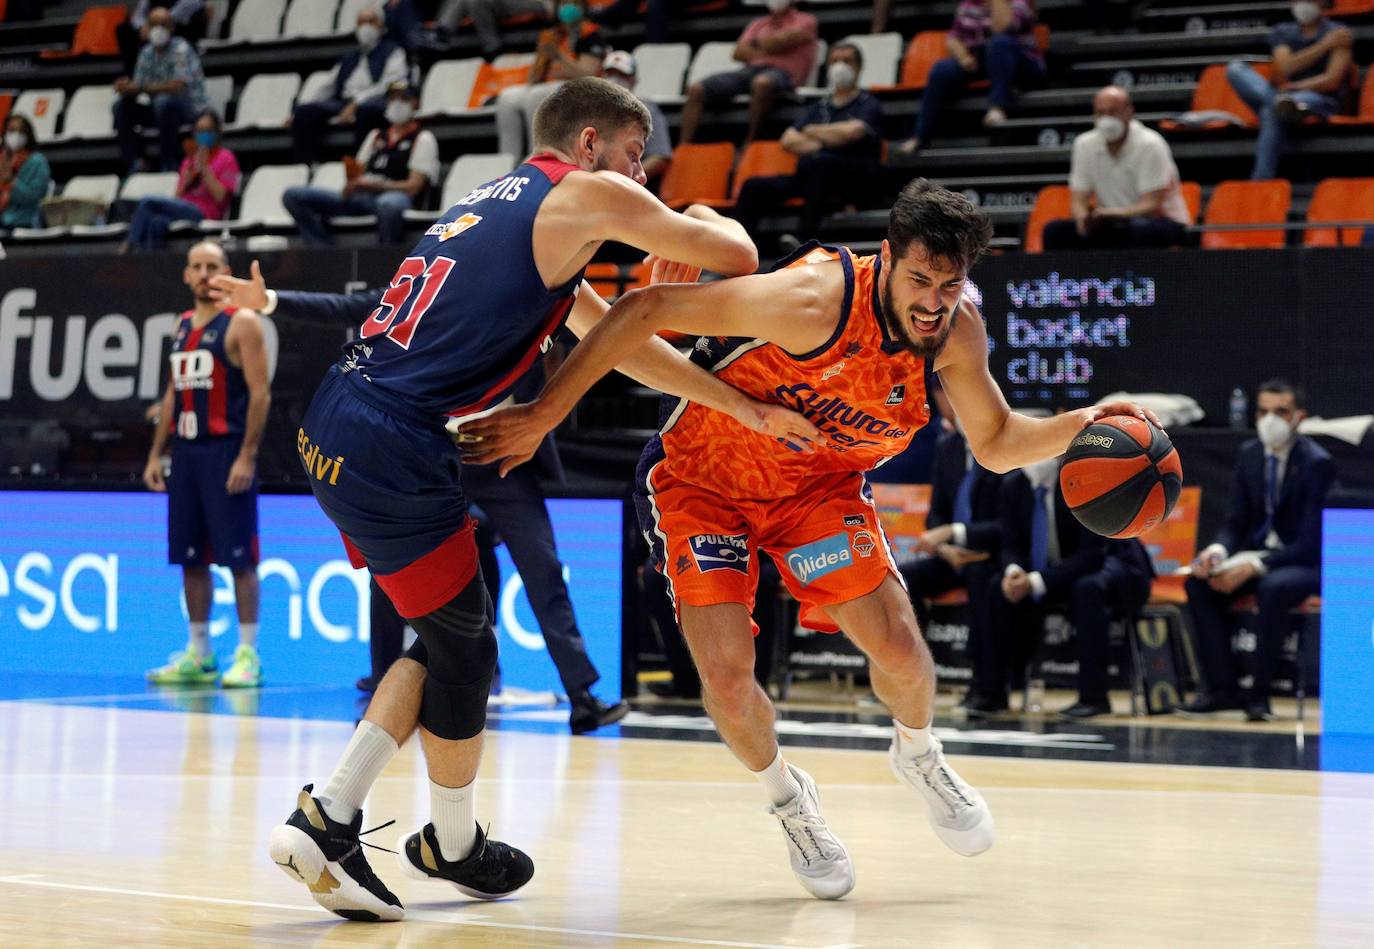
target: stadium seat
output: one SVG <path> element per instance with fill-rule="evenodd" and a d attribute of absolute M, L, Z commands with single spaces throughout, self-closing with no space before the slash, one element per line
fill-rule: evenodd
<path fill-rule="evenodd" d="M 77 24 L 70 48 L 66 50 L 42 50 L 39 58 L 50 60 L 83 56 L 114 56 L 120 53 L 115 29 L 127 19 L 127 9 L 124 4 L 88 7 L 82 14 Z"/>
<path fill-rule="evenodd" d="M 208 46 L 278 41 L 281 36 L 281 26 L 287 0 L 240 0 L 230 22 L 230 29 L 227 38 L 221 41 L 207 40 L 201 41 Z"/>
<path fill-rule="evenodd" d="M 798 158 L 784 149 L 778 141 L 755 141 L 746 148 L 735 172 L 733 186 L 728 198 L 718 199 L 704 198 L 700 203 L 717 208 L 733 207 L 737 202 L 744 183 L 751 178 L 769 176 L 795 174 Z"/>
<path fill-rule="evenodd" d="M 1358 16 L 1374 13 L 1374 0 L 1335 0 L 1329 15 L 1334 18 L 1342 18 Z"/>
<path fill-rule="evenodd" d="M 78 139 L 108 138 L 114 135 L 113 108 L 118 96 L 113 87 L 107 84 L 80 87 L 73 95 L 64 113 L 62 133 L 53 137 L 55 141 Z"/>
<path fill-rule="evenodd" d="M 225 126 L 228 131 L 261 128 L 282 128 L 291 114 L 301 83 L 299 75 L 292 73 L 256 74 L 249 79 L 239 95 L 234 122 Z"/>
<path fill-rule="evenodd" d="M 1043 231 L 1046 224 L 1053 220 L 1070 217 L 1072 213 L 1070 190 L 1067 185 L 1051 185 L 1041 189 L 1027 221 L 1023 249 L 1027 253 L 1043 253 Z"/>
<path fill-rule="evenodd" d="M 1224 112 L 1238 117 L 1245 128 L 1258 128 L 1258 119 L 1253 111 L 1236 93 L 1226 77 L 1226 64 L 1211 64 L 1204 69 L 1195 88 L 1189 112 Z M 1172 119 L 1164 119 L 1159 124 L 1160 128 L 1167 131 L 1212 131 L 1234 127 L 1232 123 L 1219 119 L 1210 120 L 1200 125 L 1180 123 Z M 1270 65 L 1266 63 L 1253 63 L 1253 67 L 1266 79 L 1270 74 Z"/>
<path fill-rule="evenodd" d="M 343 163 L 339 161 L 332 161 L 319 164 L 311 176 L 310 187 L 341 192 L 346 182 L 346 173 Z"/>
<path fill-rule="evenodd" d="M 58 120 L 66 100 L 65 90 L 55 89 L 32 89 L 23 91 L 13 104 L 12 112 L 26 116 L 33 124 L 36 138 L 40 143 L 52 141 L 55 137 Z"/>
<path fill-rule="evenodd" d="M 902 55 L 902 36 L 894 31 L 880 34 L 859 34 L 847 36 L 837 44 L 852 44 L 860 49 L 863 59 L 863 67 L 859 84 L 864 88 L 891 86 L 897 82 Z"/>
<path fill-rule="evenodd" d="M 422 89 L 419 110 L 420 117 L 429 117 L 441 115 L 458 115 L 468 111 L 474 83 L 483 64 L 481 58 L 438 61 L 429 68 Z"/>
<path fill-rule="evenodd" d="M 1333 116 L 1327 121 L 1333 125 L 1374 125 L 1374 65 L 1366 71 L 1364 81 L 1361 87 L 1356 114 L 1352 116 L 1342 115 Z"/>
<path fill-rule="evenodd" d="M 737 148 L 730 143 L 680 145 L 674 150 L 672 162 L 664 176 L 661 186 L 661 200 L 670 207 L 678 210 L 696 202 L 714 200 L 719 201 L 725 198 Z"/>
<path fill-rule="evenodd" d="M 237 231 L 261 227 L 291 227 L 294 223 L 282 203 L 282 196 L 287 188 L 307 185 L 310 170 L 304 163 L 279 166 L 261 166 L 253 171 L 243 189 L 238 216 L 231 220 L 201 222 L 198 228 L 203 233 L 217 233 L 223 230 Z"/>
<path fill-rule="evenodd" d="M 226 118 L 228 106 L 233 96 L 234 85 L 232 76 L 226 75 L 206 77 L 205 84 L 205 90 L 211 106 L 217 113 L 222 121 Z"/>
<path fill-rule="evenodd" d="M 1374 228 L 1374 178 L 1328 178 L 1318 184 L 1308 206 L 1307 222 L 1365 220 Z M 1304 247 L 1357 246 L 1361 244 L 1364 227 L 1345 228 L 1311 228 L 1305 232 Z"/>
<path fill-rule="evenodd" d="M 736 44 L 734 42 L 712 41 L 702 44 L 697 50 L 689 66 L 684 88 L 717 73 L 731 71 L 740 68 L 741 64 L 732 59 Z"/>
<path fill-rule="evenodd" d="M 1200 214 L 1202 199 L 1202 191 L 1201 186 L 1198 182 L 1185 181 L 1180 184 L 1181 191 L 1189 212 L 1190 223 L 1196 223 Z"/>
<path fill-rule="evenodd" d="M 482 155 L 463 155 L 454 162 L 444 180 L 440 202 L 440 211 L 411 210 L 404 213 L 407 221 L 430 222 L 479 186 L 508 174 L 515 166 L 515 157 L 502 153 Z"/>
<path fill-rule="evenodd" d="M 644 43 L 632 50 L 639 70 L 636 92 L 641 97 L 659 102 L 681 101 L 682 97 L 684 80 L 692 54 L 690 45 L 686 43 L 666 43 L 660 44 Z"/>
<path fill-rule="evenodd" d="M 355 30 L 358 13 L 365 8 L 381 6 L 376 0 L 341 0 L 334 26 L 334 35 L 351 35 Z"/>
<path fill-rule="evenodd" d="M 128 176 L 118 191 L 117 200 L 121 202 L 136 202 L 142 198 L 150 196 L 175 197 L 179 175 L 175 172 L 157 172 L 155 173 L 136 173 Z M 129 230 L 129 224 L 122 222 L 93 225 L 75 225 L 70 228 L 72 236 L 89 238 L 122 236 Z"/>
<path fill-rule="evenodd" d="M 337 0 L 292 0 L 282 25 L 281 39 L 313 38 L 328 36 L 333 34 L 337 11 Z"/>
<path fill-rule="evenodd" d="M 934 63 L 948 54 L 945 44 L 947 31 L 928 30 L 917 33 L 910 42 L 902 59 L 899 83 L 900 88 L 913 90 L 924 89 Z"/>
<path fill-rule="evenodd" d="M 120 184 L 119 175 L 96 175 L 74 176 L 68 180 L 62 189 L 62 198 L 78 198 L 98 202 L 107 208 L 115 200 Z M 64 226 L 54 226 L 35 228 L 16 228 L 11 232 L 14 238 L 21 241 L 39 241 L 65 237 L 71 233 L 71 228 Z"/>
<path fill-rule="evenodd" d="M 11 93 L 0 93 L 0 123 L 3 123 L 9 116 L 14 100 L 14 95 Z"/>
<path fill-rule="evenodd" d="M 486 107 L 486 103 L 498 96 L 504 89 L 528 82 L 534 57 L 526 54 L 504 54 L 492 62 L 481 62 L 477 69 L 468 100 L 468 111 Z"/>
<path fill-rule="evenodd" d="M 305 103 L 315 101 L 329 85 L 333 72 L 331 68 L 313 72 L 305 78 L 296 99 L 297 103 Z"/>
<path fill-rule="evenodd" d="M 1256 181 L 1224 181 L 1215 188 L 1207 209 L 1204 224 L 1243 224 L 1282 223 L 1286 220 L 1291 200 L 1291 184 L 1286 179 Z M 1285 240 L 1283 230 L 1207 231 L 1202 235 L 1202 248 L 1209 249 L 1279 248 L 1284 246 Z"/>

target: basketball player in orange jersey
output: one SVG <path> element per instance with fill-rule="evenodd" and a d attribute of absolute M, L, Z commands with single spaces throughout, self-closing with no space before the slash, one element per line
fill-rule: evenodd
<path fill-rule="evenodd" d="M 637 481 L 641 525 L 669 582 L 702 681 L 705 704 L 727 745 L 764 785 L 787 838 L 793 872 L 817 898 L 842 898 L 855 884 L 850 858 L 821 815 L 816 784 L 806 773 L 784 761 L 773 732 L 774 709 L 752 676 L 751 612 L 761 549 L 774 558 L 809 627 L 832 631 L 841 627 L 868 656 L 872 686 L 893 714 L 895 732 L 889 754 L 892 771 L 924 799 L 935 834 L 955 852 L 973 857 L 995 842 L 993 818 L 981 795 L 952 770 L 931 730 L 935 673 L 901 578 L 888 549 L 863 473 L 903 450 L 929 416 L 923 370 L 933 363 L 980 464 L 1000 473 L 1060 454 L 1080 429 L 1106 414 L 1144 414 L 1139 407 L 1123 403 L 1082 409 L 1038 420 L 1011 412 L 987 366 L 987 338 L 980 314 L 964 293 L 966 274 L 991 237 L 988 219 L 962 196 L 919 179 L 906 187 L 892 208 L 887 239 L 876 257 L 808 244 L 774 272 L 697 286 L 667 283 L 625 296 L 589 334 L 536 400 L 463 426 L 460 435 L 475 462 L 500 461 L 503 470 L 523 461 L 592 383 L 659 329 L 702 335 L 694 357 L 732 387 L 800 411 L 820 429 L 827 443 L 808 454 L 793 442 L 750 431 L 727 416 L 679 398 L 665 397 L 665 425 L 644 451 Z M 694 269 L 656 260 L 659 278 L 696 280 Z"/>

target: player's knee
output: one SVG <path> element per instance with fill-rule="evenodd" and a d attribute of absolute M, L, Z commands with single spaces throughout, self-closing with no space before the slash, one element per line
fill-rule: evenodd
<path fill-rule="evenodd" d="M 463 740 L 479 734 L 485 726 L 486 704 L 497 661 L 497 646 L 491 622 L 491 605 L 480 577 L 475 577 L 461 593 L 448 603 L 433 612 L 411 620 L 411 624 L 424 641 L 427 657 L 427 671 L 419 716 L 420 724 L 437 737 L 448 740 Z"/>
<path fill-rule="evenodd" d="M 914 615 L 909 617 L 890 618 L 886 632 L 871 645 L 869 657 L 871 662 L 888 675 L 910 678 L 922 676 L 929 661 L 929 655 L 920 636 Z"/>
<path fill-rule="evenodd" d="M 735 663 L 707 661 L 699 664 L 698 670 L 701 678 L 703 691 L 713 710 L 729 717 L 738 717 L 744 713 L 753 697 L 754 679 L 750 668 Z"/>

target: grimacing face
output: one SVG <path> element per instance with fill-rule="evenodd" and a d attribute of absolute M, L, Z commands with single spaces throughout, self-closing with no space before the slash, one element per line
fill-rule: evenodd
<path fill-rule="evenodd" d="M 967 275 L 965 268 L 947 260 L 931 260 L 924 246 L 917 241 L 911 244 L 905 257 L 896 258 L 888 242 L 884 241 L 882 249 L 883 269 L 882 285 L 880 289 L 883 314 L 890 335 L 897 340 L 914 356 L 931 358 L 940 352 L 951 333 Z"/>

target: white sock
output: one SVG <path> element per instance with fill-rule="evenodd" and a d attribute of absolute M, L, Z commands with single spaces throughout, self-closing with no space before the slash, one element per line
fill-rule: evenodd
<path fill-rule="evenodd" d="M 258 638 L 258 623 L 241 623 L 239 625 L 239 641 L 241 645 L 246 645 L 255 650 Z"/>
<path fill-rule="evenodd" d="M 437 784 L 430 780 L 431 818 L 443 859 L 450 862 L 462 860 L 471 854 L 476 841 L 475 802 L 475 780 L 464 787 L 450 788 Z"/>
<path fill-rule="evenodd" d="M 780 748 L 770 765 L 764 769 L 753 773 L 763 786 L 775 807 L 785 804 L 795 799 L 801 792 L 801 786 L 785 763 Z"/>
<path fill-rule="evenodd" d="M 347 824 L 351 822 L 362 806 L 367 794 L 377 777 L 398 750 L 398 745 L 389 733 L 371 721 L 363 720 L 357 728 L 324 789 L 316 795 L 331 819 Z"/>
<path fill-rule="evenodd" d="M 894 718 L 893 722 L 898 738 L 898 754 L 901 759 L 915 759 L 928 753 L 932 746 L 931 724 L 918 728 L 903 724 Z"/>
<path fill-rule="evenodd" d="M 191 621 L 189 627 L 188 650 L 193 651 L 202 657 L 207 657 L 209 653 L 209 623 Z"/>

